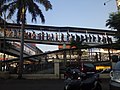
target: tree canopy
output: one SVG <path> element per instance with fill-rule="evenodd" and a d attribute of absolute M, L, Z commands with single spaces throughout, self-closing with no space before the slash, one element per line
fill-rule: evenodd
<path fill-rule="evenodd" d="M 120 11 L 116 12 L 114 12 L 109 15 L 109 18 L 106 22 L 106 26 L 109 28 L 116 29 L 117 30 L 116 37 L 117 39 L 118 37 L 118 42 L 120 42 Z"/>
<path fill-rule="evenodd" d="M 3 14 L 6 19 L 6 15 L 5 15 L 7 11 L 7 18 L 10 19 L 11 19 L 14 14 L 18 14 L 16 15 L 17 17 L 17 23 L 21 23 L 21 38 L 20 42 L 21 40 L 20 55 L 19 65 L 18 72 L 18 79 L 21 79 L 22 78 L 23 68 L 23 62 L 24 62 L 23 58 L 24 42 L 24 36 L 25 28 L 25 24 L 27 20 L 26 19 L 28 13 L 30 13 L 32 17 L 32 22 L 35 21 L 35 22 L 37 21 L 36 17 L 39 16 L 41 18 L 41 22 L 44 23 L 45 23 L 45 19 L 41 9 L 39 5 L 40 4 L 44 6 L 46 11 L 50 9 L 52 9 L 52 5 L 51 5 L 50 1 L 46 0 L 0 0 L 0 13 L 1 17 Z"/>
<path fill-rule="evenodd" d="M 52 9 L 52 5 L 51 5 L 50 1 L 46 0 L 0 0 L 0 13 L 2 16 L 2 13 L 7 11 L 8 15 L 7 16 L 8 20 L 9 18 L 10 20 L 14 13 L 15 14 L 17 11 L 17 23 L 20 23 L 21 21 L 22 15 L 24 11 L 25 17 L 25 23 L 26 21 L 26 17 L 27 13 L 26 12 L 30 13 L 32 17 L 31 21 L 33 22 L 34 21 L 36 22 L 37 21 L 36 17 L 39 16 L 41 18 L 41 22 L 44 23 L 45 21 L 45 19 L 41 9 L 38 5 L 39 4 L 43 5 L 46 11 L 49 11 L 47 10 Z"/>
<path fill-rule="evenodd" d="M 109 19 L 105 22 L 107 22 L 106 25 L 107 26 L 110 28 L 116 29 L 119 30 L 120 33 L 120 12 L 114 12 L 110 14 Z"/>

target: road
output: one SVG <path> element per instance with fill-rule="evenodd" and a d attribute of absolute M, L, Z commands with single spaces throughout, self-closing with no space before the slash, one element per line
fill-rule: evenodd
<path fill-rule="evenodd" d="M 0 90 L 63 90 L 64 84 L 64 80 L 61 80 L 49 79 L 50 80 L 46 79 L 32 80 L 30 80 L 22 79 L 24 80 L 11 79 L 7 79 L 9 80 L 0 80 Z M 109 80 L 107 79 L 102 79 L 102 84 L 103 90 L 109 90 Z"/>

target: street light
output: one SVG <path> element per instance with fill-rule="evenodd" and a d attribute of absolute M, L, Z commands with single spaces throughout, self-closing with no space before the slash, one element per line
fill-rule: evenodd
<path fill-rule="evenodd" d="M 116 2 L 117 9 L 119 12 L 120 8 L 120 0 L 115 0 Z M 113 0 L 109 0 L 105 2 L 104 1 L 104 5 L 105 5 L 109 2 Z"/>
<path fill-rule="evenodd" d="M 104 5 L 105 5 L 109 2 L 113 0 L 109 0 L 105 2 L 104 1 Z"/>

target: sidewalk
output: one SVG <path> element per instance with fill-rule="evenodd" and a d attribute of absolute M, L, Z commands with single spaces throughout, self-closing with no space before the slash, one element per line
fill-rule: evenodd
<path fill-rule="evenodd" d="M 0 90 L 64 90 L 64 80 L 60 79 L 44 79 L 32 80 L 24 79 L 20 80 L 16 79 L 8 79 L 6 80 L 0 80 Z M 109 90 L 109 79 L 107 78 L 105 79 L 104 77 L 102 80 L 101 86 L 102 85 L 103 90 Z"/>
<path fill-rule="evenodd" d="M 44 79 L 34 80 L 30 80 L 24 79 L 26 80 L 21 80 L 13 79 L 15 80 L 11 79 L 7 79 L 9 80 L 0 80 L 0 90 L 63 90 L 64 86 L 64 80 L 54 79 Z"/>

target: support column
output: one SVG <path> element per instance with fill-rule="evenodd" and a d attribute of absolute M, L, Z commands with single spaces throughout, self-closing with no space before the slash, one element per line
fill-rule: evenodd
<path fill-rule="evenodd" d="M 70 65 L 72 60 L 71 59 L 71 50 L 69 50 L 70 61 Z"/>
<path fill-rule="evenodd" d="M 54 73 L 56 77 L 59 77 L 60 76 L 59 67 L 59 60 L 57 59 L 55 60 L 54 61 Z"/>
<path fill-rule="evenodd" d="M 67 64 L 66 54 L 66 51 L 63 51 L 63 54 L 64 64 L 65 68 Z"/>
<path fill-rule="evenodd" d="M 111 56 L 110 49 L 108 49 L 109 61 L 111 61 Z"/>
<path fill-rule="evenodd" d="M 67 62 L 66 55 L 66 51 L 63 51 L 63 56 L 64 62 L 64 66 L 66 66 Z M 64 42 L 63 47 L 63 49 L 66 49 L 66 44 Z"/>
<path fill-rule="evenodd" d="M 99 61 L 103 61 L 101 58 L 101 52 L 99 52 Z"/>
<path fill-rule="evenodd" d="M 111 53 L 109 47 L 108 49 L 109 61 L 111 65 L 112 70 L 113 68 L 115 64 L 116 63 L 112 62 Z"/>

